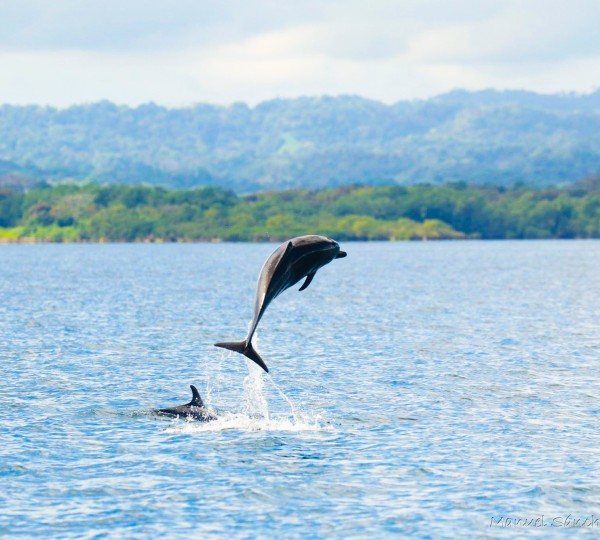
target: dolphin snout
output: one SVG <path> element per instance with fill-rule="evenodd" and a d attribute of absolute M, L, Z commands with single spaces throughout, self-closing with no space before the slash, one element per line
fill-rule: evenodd
<path fill-rule="evenodd" d="M 343 258 L 347 256 L 347 253 L 344 251 L 340 250 L 336 256 L 335 258 Z"/>

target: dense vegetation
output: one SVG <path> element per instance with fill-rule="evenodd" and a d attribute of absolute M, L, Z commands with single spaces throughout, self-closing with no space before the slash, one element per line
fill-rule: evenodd
<path fill-rule="evenodd" d="M 168 190 L 158 187 L 111 185 L 74 185 L 42 186 L 23 191 L 0 189 L 0 241 L 117 241 L 278 240 L 307 233 L 320 233 L 342 240 L 477 238 L 600 238 L 600 176 L 563 189 L 534 189 L 521 187 L 471 186 L 461 183 L 442 186 L 420 185 L 410 187 L 392 186 L 373 187 L 349 186 L 324 190 L 265 191 L 243 197 L 222 188 L 202 188 L 190 190 Z"/>
<path fill-rule="evenodd" d="M 525 92 L 455 92 L 424 101 L 407 101 L 389 105 L 356 97 L 326 97 L 268 101 L 251 108 L 241 103 L 227 107 L 200 105 L 184 109 L 169 109 L 151 104 L 133 108 L 105 102 L 60 110 L 47 107 L 0 106 L 0 177 L 11 175 L 58 182 L 68 179 L 104 183 L 147 183 L 173 188 L 219 185 L 243 193 L 266 189 L 333 187 L 358 182 L 369 185 L 409 185 L 425 182 L 465 181 L 510 186 L 517 182 L 538 186 L 556 185 L 600 171 L 600 90 L 590 95 L 541 95 Z"/>

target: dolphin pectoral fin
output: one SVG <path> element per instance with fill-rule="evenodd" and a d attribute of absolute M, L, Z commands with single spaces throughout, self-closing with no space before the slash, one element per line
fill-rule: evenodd
<path fill-rule="evenodd" d="M 242 354 L 253 361 L 262 368 L 265 372 L 269 372 L 268 368 L 260 356 L 255 350 L 252 345 L 252 343 L 246 343 L 246 341 L 242 341 L 240 342 L 224 342 L 216 343 L 215 346 L 236 352 Z"/>
<path fill-rule="evenodd" d="M 335 258 L 337 259 L 346 257 L 347 255 L 348 254 L 344 251 L 339 251 Z"/>
<path fill-rule="evenodd" d="M 193 406 L 202 407 L 204 407 L 204 404 L 199 393 L 197 389 L 194 385 L 190 385 L 193 394 L 193 398 L 191 402 L 187 405 Z"/>
<path fill-rule="evenodd" d="M 306 279 L 303 284 L 299 290 L 299 291 L 303 291 L 304 290 L 309 286 L 313 279 L 316 273 L 317 272 L 313 272 L 309 274 L 308 274 Z"/>

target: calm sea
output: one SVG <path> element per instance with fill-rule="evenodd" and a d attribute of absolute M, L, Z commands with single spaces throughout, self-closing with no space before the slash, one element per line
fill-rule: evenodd
<path fill-rule="evenodd" d="M 0 536 L 21 538 L 386 538 L 412 535 L 423 538 L 572 537 L 600 533 L 600 241 L 486 242 L 442 243 L 345 243 L 348 256 L 323 268 L 306 291 L 289 290 L 273 302 L 259 328 L 258 348 L 272 371 L 269 377 L 249 368 L 244 357 L 212 347 L 215 341 L 243 339 L 250 320 L 257 273 L 275 245 L 249 244 L 0 246 Z M 209 424 L 157 418 L 148 410 L 189 402 L 192 383 L 222 419 Z"/>

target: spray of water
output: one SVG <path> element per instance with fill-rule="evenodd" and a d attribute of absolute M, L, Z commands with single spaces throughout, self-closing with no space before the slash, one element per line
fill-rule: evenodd
<path fill-rule="evenodd" d="M 249 373 L 244 380 L 243 409 L 246 414 L 250 416 L 259 416 L 269 420 L 269 411 L 268 402 L 264 390 L 264 380 L 262 374 L 262 369 L 253 362 L 246 359 L 246 363 L 248 368 Z"/>
<path fill-rule="evenodd" d="M 298 416 L 295 407 L 293 403 L 275 382 L 272 377 L 268 375 L 269 380 L 273 386 L 278 392 L 279 394 L 289 406 L 290 408 L 294 423 L 298 421 Z"/>
<path fill-rule="evenodd" d="M 230 429 L 246 431 L 329 431 L 333 429 L 327 422 L 323 425 L 321 417 L 306 411 L 299 412 L 298 409 L 274 380 L 252 361 L 244 358 L 249 374 L 243 379 L 243 392 L 239 412 L 228 411 L 224 412 L 219 411 L 217 420 L 206 423 L 201 423 L 193 421 L 176 421 L 166 430 L 174 432 L 219 431 Z M 232 353 L 223 350 L 211 377 L 207 380 L 205 392 L 205 404 L 212 409 L 215 402 L 219 400 L 223 387 L 227 387 L 231 380 L 230 370 L 225 367 L 227 361 L 232 361 Z M 268 391 L 265 385 L 265 379 L 274 388 L 285 406 L 291 412 L 271 411 L 267 397 Z M 253 342 L 258 351 L 258 337 L 256 333 Z M 237 354 L 235 360 L 240 360 Z"/>

